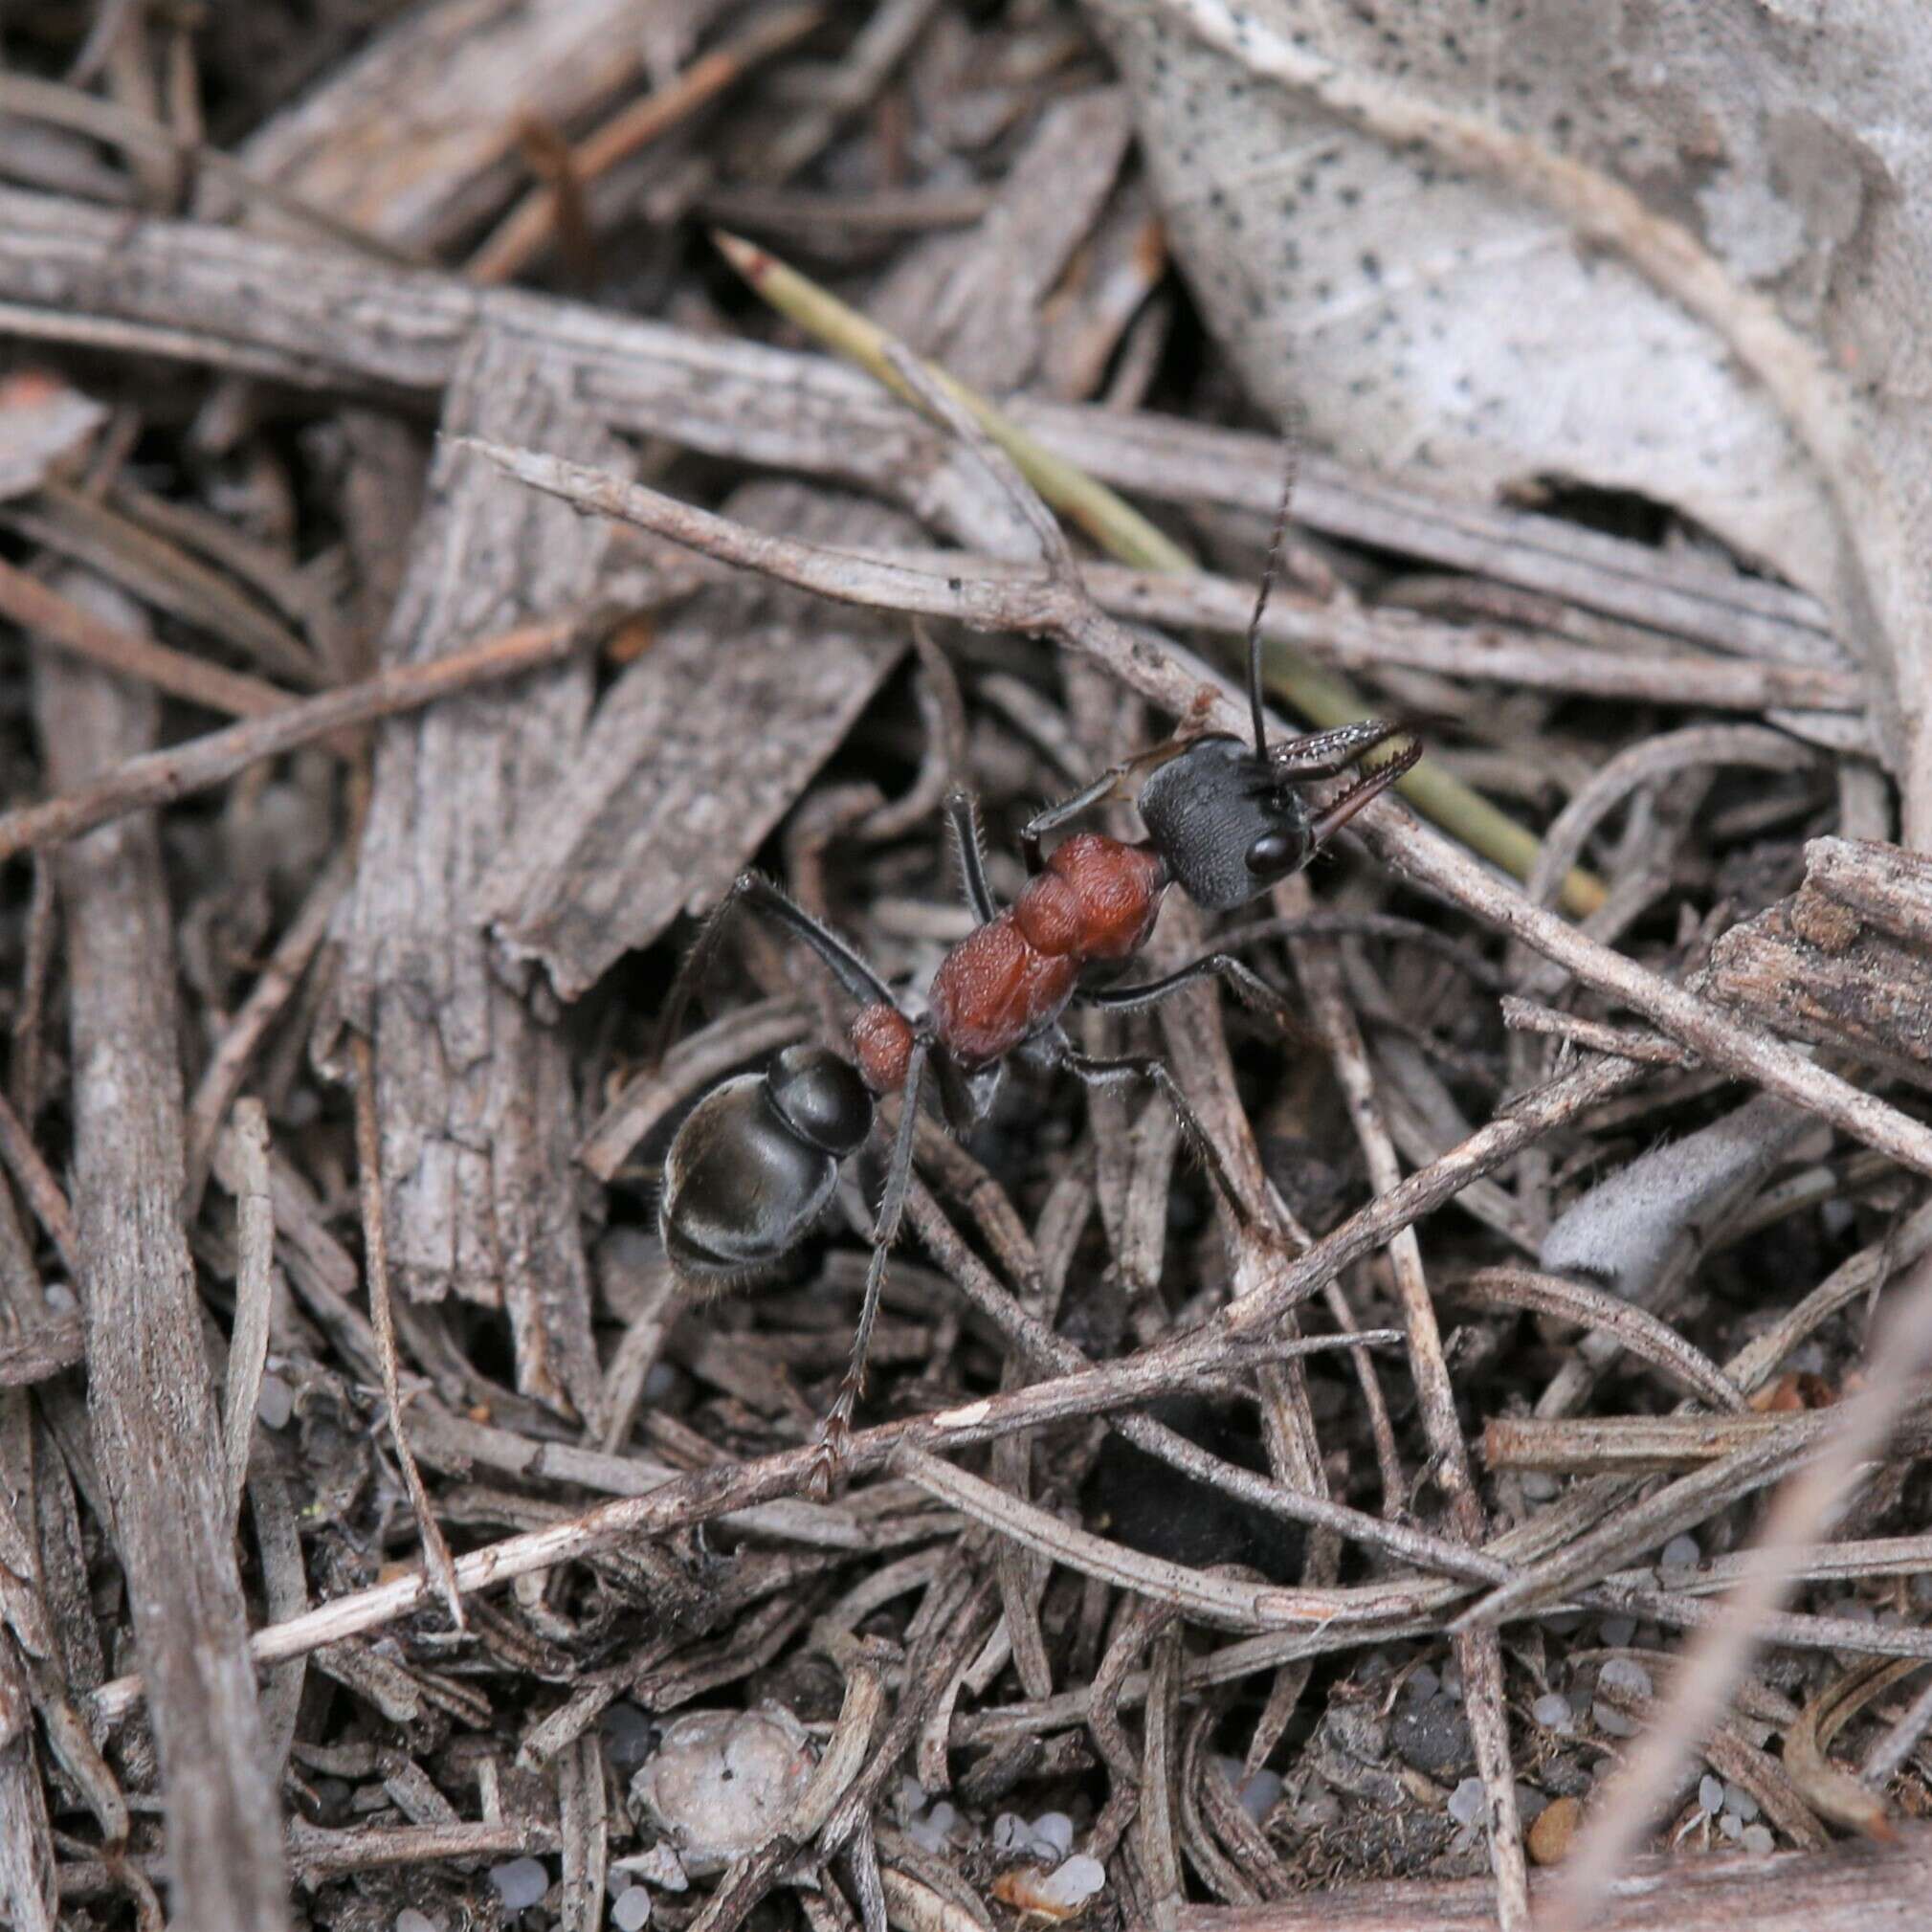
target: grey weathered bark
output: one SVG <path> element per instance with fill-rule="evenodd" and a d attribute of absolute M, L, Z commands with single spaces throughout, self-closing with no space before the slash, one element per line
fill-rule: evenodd
<path fill-rule="evenodd" d="M 669 11 L 695 30 L 716 0 L 666 10 L 662 0 L 552 0 L 538 8 L 514 0 L 440 0 L 408 12 L 307 94 L 256 130 L 239 151 L 250 170 L 386 240 L 433 253 L 448 250 L 528 180 L 519 143 L 525 120 L 570 127 L 621 95 L 637 78 Z"/>
<path fill-rule="evenodd" d="M 1093 88 L 1054 103 L 1008 174 L 988 218 L 960 233 L 942 233 L 906 252 L 867 307 L 878 323 L 942 364 L 960 381 L 1000 394 L 1022 386 L 1036 365 L 1044 333 L 1040 310 L 1075 250 L 1087 241 L 1126 153 L 1131 128 L 1129 102 L 1121 89 Z"/>
<path fill-rule="evenodd" d="M 652 943 L 683 907 L 715 901 L 836 746 L 910 639 L 907 626 L 894 618 L 836 608 L 774 587 L 737 583 L 704 591 L 675 618 L 609 694 L 558 789 L 523 820 L 480 897 L 507 957 L 541 965 L 565 999 L 581 995 L 624 952 Z M 738 494 L 732 510 L 761 527 L 847 544 L 888 545 L 919 537 L 911 521 L 875 504 L 787 484 L 760 483 Z"/>
<path fill-rule="evenodd" d="M 1922 1087 L 1932 1082 L 1932 859 L 1864 839 L 1821 838 L 1806 846 L 1806 879 L 1796 894 L 1720 936 L 1713 948 L 1708 987 L 1715 996 L 1786 1033 L 1837 1048 Z"/>
<path fill-rule="evenodd" d="M 457 1294 L 510 1314 L 520 1388 L 549 1403 L 592 1410 L 600 1388 L 570 1159 L 578 1129 L 566 1044 L 491 969 L 477 892 L 493 861 L 571 762 L 592 695 L 592 670 L 580 661 L 389 724 L 382 735 L 355 885 L 336 920 L 344 962 L 333 1018 L 374 1039 L 390 1253 L 398 1283 L 418 1299 Z M 609 527 L 517 490 L 468 455 L 439 455 L 402 594 L 381 647 L 385 664 L 431 660 L 473 637 L 559 611 L 590 591 L 609 540 Z M 622 465 L 618 446 L 571 399 L 567 381 L 514 330 L 480 329 L 455 369 L 443 422 L 449 433 L 477 433 L 486 425 L 546 449 L 571 448 L 603 466 Z"/>
<path fill-rule="evenodd" d="M 45 1665 L 51 1647 L 38 1596 L 29 1526 L 33 1523 L 32 1427 L 24 1398 L 0 1388 L 0 1912 L 18 1932 L 53 1932 L 56 1899 L 55 1858 L 41 1766 L 36 1756 L 28 1651 L 36 1642 Z M 7 1327 L 5 1285 L 0 1283 L 0 1335 Z"/>
<path fill-rule="evenodd" d="M 70 844 L 55 861 L 69 939 L 74 1080 L 74 1186 L 94 1445 L 111 1503 L 114 1543 L 124 1571 L 161 1758 L 175 1919 L 203 1932 L 259 1932 L 286 1924 L 287 1885 L 274 1782 L 268 1779 L 232 1529 L 223 1503 L 218 1421 L 201 1335 L 201 1313 L 180 1209 L 185 1177 L 172 935 L 155 821 L 142 813 Z M 152 744 L 159 711 L 154 695 L 50 653 L 36 661 L 36 716 L 52 784 L 70 788 Z M 101 614 L 130 630 L 143 624 L 140 611 L 89 579 L 65 587 L 79 600 L 106 598 Z"/>

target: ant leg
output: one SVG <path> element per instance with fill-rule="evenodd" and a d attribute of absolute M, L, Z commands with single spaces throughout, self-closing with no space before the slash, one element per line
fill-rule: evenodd
<path fill-rule="evenodd" d="M 977 804 L 971 794 L 957 790 L 948 794 L 943 807 L 953 837 L 961 871 L 963 891 L 969 910 L 982 925 L 992 922 L 999 911 L 988 883 L 984 867 L 984 843 Z"/>
<path fill-rule="evenodd" d="M 1029 821 L 1020 833 L 1020 843 L 1030 874 L 1041 870 L 1040 841 L 1046 834 L 1098 806 L 1123 795 L 1126 783 L 1155 769 L 1186 751 L 1201 735 L 1200 727 L 1211 707 L 1213 690 L 1206 686 L 1172 737 L 1113 766 L 1072 796 L 1043 809 Z"/>
<path fill-rule="evenodd" d="M 1281 742 L 1269 748 L 1268 760 L 1272 774 L 1294 779 L 1320 779 L 1337 777 L 1372 749 L 1399 732 L 1403 727 L 1381 720 L 1369 719 L 1328 730 L 1306 734 Z"/>
<path fill-rule="evenodd" d="M 1133 1011 L 1157 1004 L 1190 986 L 1211 978 L 1222 978 L 1246 1007 L 1270 1018 L 1290 1038 L 1299 1038 L 1304 1032 L 1291 1003 L 1268 982 L 1231 953 L 1217 952 L 1200 958 L 1158 980 L 1121 987 L 1082 989 L 1075 994 L 1079 1003 L 1113 1011 Z"/>
<path fill-rule="evenodd" d="M 660 1062 L 675 1038 L 691 1000 L 716 954 L 730 917 L 741 904 L 764 915 L 811 947 L 847 992 L 862 1005 L 896 1005 L 890 990 L 861 957 L 788 897 L 775 882 L 754 870 L 741 873 L 723 899 L 708 916 L 674 981 L 653 1045 L 652 1062 Z"/>
<path fill-rule="evenodd" d="M 1262 648 L 1261 626 L 1285 548 L 1289 516 L 1299 472 L 1299 451 L 1292 433 L 1284 441 L 1283 476 L 1277 513 L 1246 637 L 1248 691 L 1255 754 L 1259 757 L 1267 756 L 1262 671 Z"/>
<path fill-rule="evenodd" d="M 1018 836 L 1029 875 L 1042 870 L 1041 839 L 1048 833 L 1096 807 L 1121 795 L 1121 785 L 1135 767 L 1129 763 L 1114 766 L 1071 797 L 1045 808 L 1027 822 Z"/>
<path fill-rule="evenodd" d="M 879 1210 L 875 1223 L 873 1251 L 849 1367 L 820 1431 L 817 1455 L 811 1486 L 821 1498 L 829 1494 L 847 1449 L 854 1409 L 863 1388 L 865 1367 L 890 1252 L 897 1238 L 913 1175 L 913 1158 L 922 1081 L 931 1044 L 931 1034 L 922 1032 L 915 1037 L 906 1069 L 900 1118 L 889 1158 Z"/>
<path fill-rule="evenodd" d="M 1167 1102 L 1179 1122 L 1185 1144 L 1206 1169 L 1237 1223 L 1246 1230 L 1254 1225 L 1254 1213 L 1233 1184 L 1222 1157 L 1165 1062 L 1155 1055 L 1132 1055 L 1116 1058 L 1091 1056 L 1073 1046 L 1062 1034 L 1056 1042 L 1056 1061 L 1090 1086 L 1104 1087 L 1141 1080 L 1154 1087 Z"/>

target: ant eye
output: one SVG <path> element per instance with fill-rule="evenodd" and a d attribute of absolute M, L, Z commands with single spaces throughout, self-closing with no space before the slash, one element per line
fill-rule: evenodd
<path fill-rule="evenodd" d="M 1251 844 L 1246 855 L 1246 865 L 1251 873 L 1262 877 L 1283 874 L 1293 869 L 1301 855 L 1302 840 L 1296 833 L 1277 831 L 1264 833 Z"/>

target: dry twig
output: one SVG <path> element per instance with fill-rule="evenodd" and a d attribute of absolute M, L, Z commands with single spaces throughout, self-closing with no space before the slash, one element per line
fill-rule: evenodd
<path fill-rule="evenodd" d="M 1203 669 L 1190 677 L 1184 660 L 1127 633 L 1053 578 L 1005 584 L 955 580 L 752 531 L 648 489 L 537 453 L 477 445 L 482 453 L 534 488 L 838 601 L 959 621 L 974 629 L 1043 634 L 1108 665 L 1123 681 L 1177 715 L 1188 715 L 1204 686 L 1215 692 L 1214 725 L 1239 732 L 1241 712 L 1231 691 Z M 1372 849 L 1399 875 L 1436 891 L 1536 949 L 1581 980 L 1641 1012 L 1699 1055 L 1817 1115 L 1919 1173 L 1932 1177 L 1932 1130 L 1781 1043 L 1739 1023 L 1708 1002 L 1589 939 L 1505 886 L 1454 845 L 1381 800 L 1355 821 Z"/>
<path fill-rule="evenodd" d="M 346 727 L 416 709 L 476 686 L 518 677 L 566 659 L 584 644 L 582 626 L 566 618 L 524 626 L 427 664 L 402 666 L 170 748 L 134 756 L 87 786 L 0 816 L 0 860 L 74 838 L 128 812 L 166 804 L 224 782 L 253 764 L 289 751 Z"/>

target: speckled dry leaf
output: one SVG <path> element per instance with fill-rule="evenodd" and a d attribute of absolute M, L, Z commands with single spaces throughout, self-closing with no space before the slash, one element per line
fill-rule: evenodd
<path fill-rule="evenodd" d="M 1932 11 L 1873 0 L 1522 0 L 1351 5 L 1326 0 L 1087 0 L 1137 97 L 1140 126 L 1178 255 L 1252 393 L 1276 411 L 1299 411 L 1316 442 L 1391 472 L 1443 471 L 1459 490 L 1508 488 L 1553 477 L 1636 490 L 1677 507 L 1787 576 L 1834 599 L 1846 631 L 1887 675 L 1874 691 L 1890 753 L 1908 766 L 1928 675 L 1918 654 L 1932 598 L 1932 442 L 1927 442 L 1921 292 L 1932 282 L 1932 141 L 1921 106 L 1932 91 Z M 1622 250 L 1609 219 L 1587 247 L 1566 197 L 1588 169 L 1664 225 L 1660 248 Z M 1739 344 L 1766 338 L 1799 374 L 1782 386 L 1761 383 Z M 1476 169 L 1447 162 L 1442 127 L 1499 138 Z M 1915 819 L 1932 832 L 1932 756 L 1919 749 Z M 1853 530 L 1854 567 L 1840 568 L 1842 528 Z M 1209 42 L 1247 48 L 1250 69 Z M 1714 301 L 1684 300 L 1691 278 Z"/>

